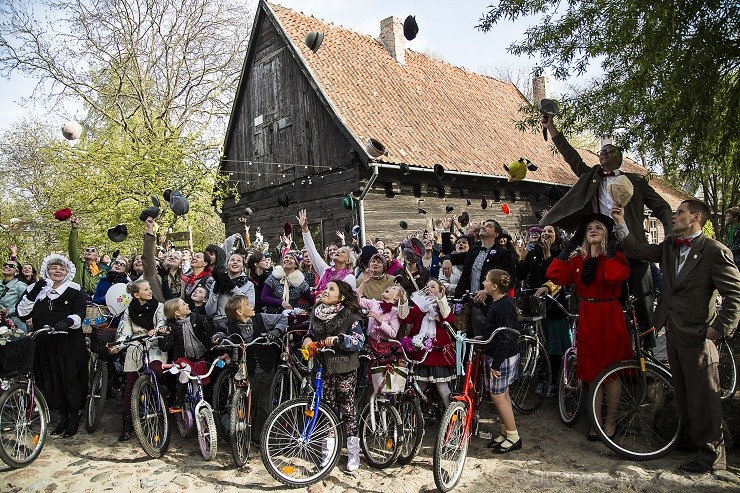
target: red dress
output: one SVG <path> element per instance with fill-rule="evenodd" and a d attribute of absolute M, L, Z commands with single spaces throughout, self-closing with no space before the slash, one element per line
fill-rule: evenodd
<path fill-rule="evenodd" d="M 442 326 L 439 315 L 435 324 L 436 328 L 435 338 L 433 342 L 433 349 L 426 357 L 422 365 L 427 366 L 456 367 L 455 348 L 446 329 Z M 409 311 L 409 315 L 400 322 L 413 324 L 408 337 L 412 337 L 420 333 L 421 328 L 421 324 L 426 314 L 414 305 Z M 418 350 L 408 355 L 413 359 L 418 360 L 422 358 L 424 354 L 424 350 Z M 449 323 L 454 323 L 454 315 L 451 311 L 443 320 Z"/>
<path fill-rule="evenodd" d="M 581 281 L 584 258 L 578 254 L 566 261 L 554 259 L 547 271 L 546 277 L 556 284 L 566 286 L 575 284 L 577 293 L 581 299 L 579 313 L 577 341 L 578 360 L 577 371 L 579 380 L 590 382 L 605 368 L 614 363 L 634 357 L 633 351 L 621 304 L 618 299 L 621 292 L 621 286 L 630 276 L 629 266 L 624 255 L 619 251 L 614 258 L 610 259 L 600 254 L 595 279 L 589 286 Z M 587 299 L 604 301 L 594 302 Z"/>

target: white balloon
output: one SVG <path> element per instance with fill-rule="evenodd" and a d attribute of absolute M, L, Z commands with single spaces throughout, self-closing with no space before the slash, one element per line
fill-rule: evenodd
<path fill-rule="evenodd" d="M 82 131 L 82 126 L 78 122 L 73 120 L 69 120 L 63 124 L 61 129 L 64 137 L 68 140 L 77 140 L 81 137 Z"/>

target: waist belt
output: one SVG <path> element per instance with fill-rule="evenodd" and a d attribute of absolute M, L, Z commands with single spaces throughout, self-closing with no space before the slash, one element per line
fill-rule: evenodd
<path fill-rule="evenodd" d="M 599 299 L 585 298 L 581 298 L 582 301 L 585 301 L 593 303 L 597 303 L 608 302 L 619 301 L 619 298 L 605 299 L 603 300 Z"/>

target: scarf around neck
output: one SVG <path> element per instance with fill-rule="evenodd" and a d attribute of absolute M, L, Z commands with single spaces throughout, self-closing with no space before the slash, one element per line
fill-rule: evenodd
<path fill-rule="evenodd" d="M 187 358 L 198 359 L 205 353 L 206 349 L 205 347 L 196 336 L 193 329 L 191 318 L 189 317 L 181 320 L 177 320 L 176 324 L 181 328 L 183 336 L 185 357 Z"/>
<path fill-rule="evenodd" d="M 344 307 L 344 305 L 338 304 L 332 305 L 328 305 L 320 303 L 315 306 L 314 312 L 315 316 L 320 320 L 324 321 L 328 321 L 334 318 Z"/>
<path fill-rule="evenodd" d="M 129 305 L 129 318 L 134 324 L 147 330 L 154 329 L 154 318 L 160 302 L 153 298 L 142 305 L 138 300 L 133 300 Z"/>
<path fill-rule="evenodd" d="M 353 272 L 346 268 L 338 270 L 334 267 L 330 267 L 325 270 L 322 276 L 316 289 L 318 293 L 322 291 L 326 288 L 326 286 L 329 282 L 335 280 L 342 280 Z"/>

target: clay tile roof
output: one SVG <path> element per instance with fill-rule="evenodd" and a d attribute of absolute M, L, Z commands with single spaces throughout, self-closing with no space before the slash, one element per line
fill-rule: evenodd
<path fill-rule="evenodd" d="M 275 4 L 265 3 L 294 48 L 297 54 L 337 116 L 357 141 L 364 144 L 371 137 L 381 142 L 389 153 L 378 161 L 431 168 L 438 162 L 446 169 L 506 177 L 503 165 L 524 156 L 538 166 L 538 171 L 528 173 L 526 181 L 573 185 L 577 178 L 559 154 L 554 154 L 550 143 L 544 141 L 540 132 L 520 132 L 514 125 L 523 118 L 518 108 L 529 103 L 513 84 L 471 72 L 409 49 L 405 51 L 405 66 L 395 61 L 378 39 L 303 14 Z M 325 38 L 315 54 L 303 42 L 309 31 L 323 31 Z M 594 153 L 589 160 L 584 152 L 584 159 L 592 165 L 599 161 Z M 643 175 L 646 169 L 637 166 Z"/>

